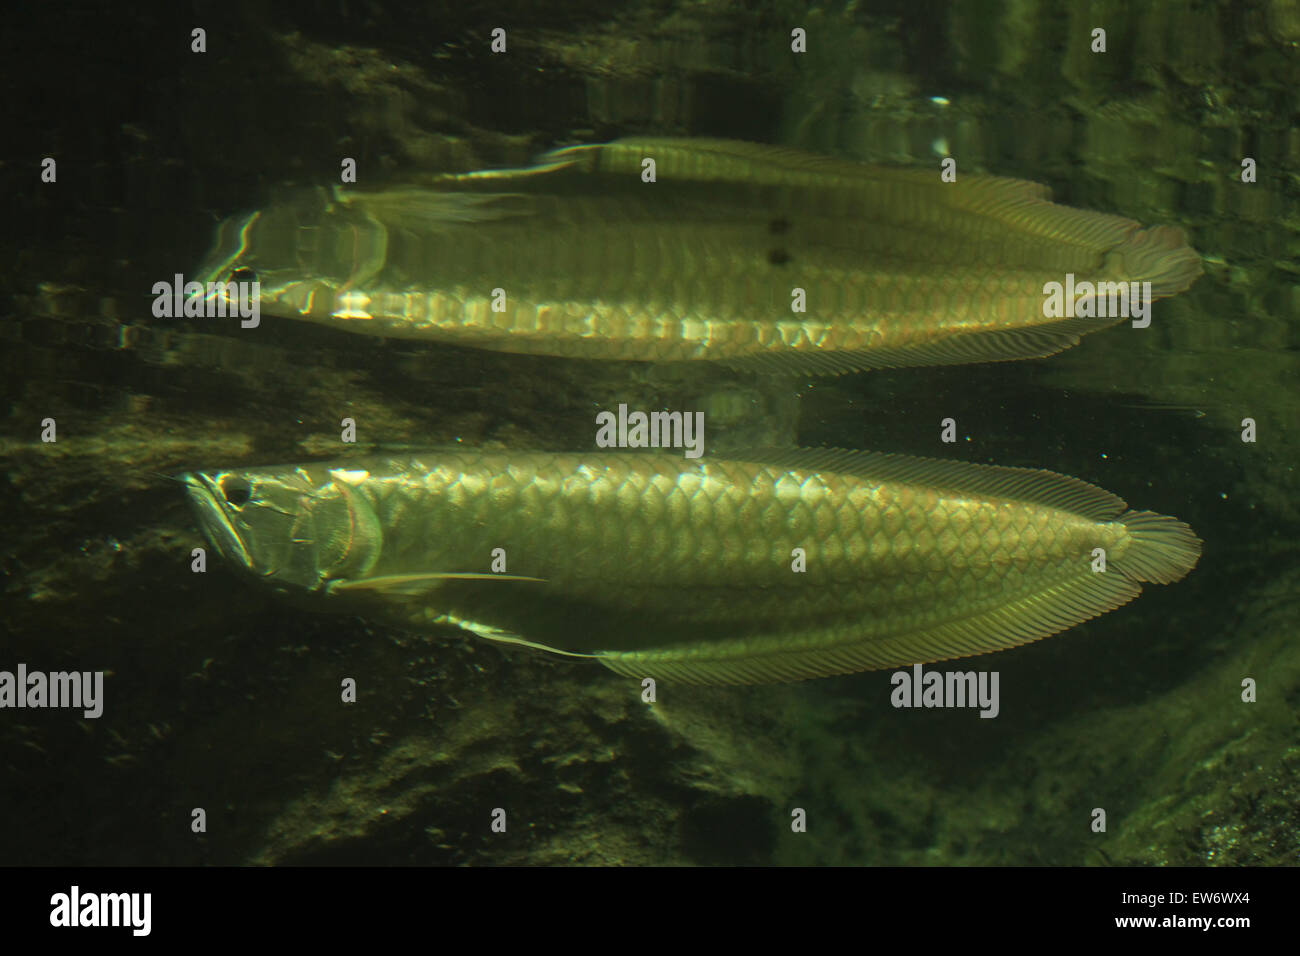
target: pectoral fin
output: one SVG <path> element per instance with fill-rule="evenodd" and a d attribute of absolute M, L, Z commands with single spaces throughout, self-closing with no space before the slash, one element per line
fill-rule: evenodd
<path fill-rule="evenodd" d="M 467 572 L 446 572 L 397 575 L 389 575 L 351 580 L 342 579 L 331 582 L 326 589 L 331 594 L 339 593 L 419 596 L 435 590 L 444 582 L 450 580 L 512 581 L 545 582 L 543 578 L 506 574 Z"/>
<path fill-rule="evenodd" d="M 483 639 L 498 643 L 509 644 L 531 648 L 549 653 L 568 657 L 592 659 L 598 656 L 594 654 L 568 651 L 542 643 L 529 640 L 520 635 L 483 622 L 448 614 L 435 619 L 436 623 L 448 624 L 470 632 Z"/>

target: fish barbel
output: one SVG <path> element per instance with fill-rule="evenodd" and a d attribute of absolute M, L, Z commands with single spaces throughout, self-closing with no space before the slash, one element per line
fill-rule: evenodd
<path fill-rule="evenodd" d="M 835 450 L 764 451 L 729 460 L 687 460 L 667 454 L 498 453 L 459 449 L 371 461 L 202 472 L 182 476 L 205 533 L 224 558 L 285 590 L 315 593 L 323 606 L 459 627 L 487 638 L 593 658 L 620 674 L 714 684 L 793 680 L 956 658 L 1008 648 L 1048 636 L 1125 604 L 1141 592 L 1141 583 L 1178 581 L 1196 565 L 1201 543 L 1185 523 L 1149 512 L 1129 510 L 1121 499 L 1080 480 L 1044 471 Z"/>
<path fill-rule="evenodd" d="M 204 284 L 258 279 L 261 311 L 364 333 L 521 353 L 605 359 L 666 361 L 703 359 L 793 373 L 838 373 L 858 369 L 981 362 L 1049 356 L 1123 317 L 1046 317 L 1044 284 L 1074 278 L 1094 282 L 1149 282 L 1152 299 L 1177 294 L 1200 275 L 1201 260 L 1176 227 L 1143 228 L 1130 219 L 1052 204 L 1047 188 L 1027 181 L 970 174 L 945 184 L 936 171 L 865 165 L 783 148 L 708 139 L 631 139 L 552 151 L 531 168 L 443 175 L 420 187 L 304 189 L 263 210 L 225 221 L 201 273 Z M 656 182 L 641 181 L 645 158 L 656 160 Z M 806 296 L 804 312 L 793 311 L 797 288 Z"/>

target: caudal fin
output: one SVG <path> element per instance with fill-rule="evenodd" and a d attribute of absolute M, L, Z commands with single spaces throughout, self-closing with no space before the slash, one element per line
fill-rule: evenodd
<path fill-rule="evenodd" d="M 1201 554 L 1202 542 L 1187 524 L 1174 518 L 1146 511 L 1129 511 L 1120 518 L 1134 539 L 1132 547 L 1114 566 L 1132 580 L 1166 584 L 1178 581 L 1194 568 Z"/>
<path fill-rule="evenodd" d="M 1192 285 L 1202 272 L 1201 256 L 1187 244 L 1185 235 L 1180 228 L 1169 226 L 1157 226 L 1135 231 L 1107 254 L 1106 273 L 1122 277 L 1126 281 L 1151 281 L 1152 297 L 1161 298 L 1178 294 Z"/>

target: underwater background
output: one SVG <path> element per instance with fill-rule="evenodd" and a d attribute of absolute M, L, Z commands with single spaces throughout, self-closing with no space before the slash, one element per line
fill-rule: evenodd
<path fill-rule="evenodd" d="M 93 721 L 65 711 L 0 711 L 0 864 L 505 864 L 1232 865 L 1300 863 L 1300 564 L 1296 547 L 1300 232 L 1300 3 L 1295 0 L 1104 2 L 542 2 L 519 3 L 175 4 L 120 10 L 96 4 L 43 4 L 12 15 L 5 34 L 4 247 L 10 267 L 0 272 L 0 571 L 0 669 L 106 670 L 104 716 Z M 1001 672 L 1001 715 L 986 721 L 970 710 L 893 710 L 888 671 L 778 686 L 673 689 L 646 707 L 637 684 L 596 667 L 446 632 L 414 633 L 291 606 L 221 566 L 193 575 L 189 552 L 204 543 L 174 474 L 192 469 L 338 458 L 342 416 L 395 444 L 589 450 L 596 411 L 618 406 L 706 410 L 712 455 L 763 444 L 831 445 L 1042 468 L 1078 477 L 1195 528 L 1205 552 L 1188 579 L 1060 635 L 968 665 Z M 740 138 L 872 161 L 934 167 L 949 154 L 962 168 L 1048 183 L 1058 203 L 1183 227 L 1207 271 L 1189 291 L 1157 305 L 1144 335 L 1112 328 L 1048 360 L 798 378 L 690 367 L 548 359 L 368 338 L 267 316 L 255 331 L 222 320 L 153 318 L 150 287 L 200 263 L 221 217 L 263 206 L 283 184 L 337 181 L 340 157 L 353 156 L 371 182 L 436 171 L 524 165 L 545 148 L 635 134 Z M 959 449 L 938 443 L 945 417 L 958 421 Z M 358 678 L 359 703 L 339 703 L 341 677 Z M 508 54 L 489 53 L 492 28 L 507 29 Z M 791 833 L 791 809 L 808 810 L 809 832 Z M 494 807 L 509 809 L 508 833 L 490 831 Z M 58 159 L 57 184 L 39 181 L 45 156 Z M 790 53 L 792 28 L 807 30 L 808 53 Z M 207 833 L 191 832 L 192 808 L 207 809 Z M 207 30 L 207 53 L 189 51 L 194 27 Z M 1107 53 L 1090 52 L 1094 28 L 1107 30 Z M 58 442 L 40 440 L 43 419 L 58 421 Z M 1107 809 L 1107 832 L 1090 829 L 1094 807 Z M 1242 183 L 1243 158 L 1257 161 L 1258 181 Z M 1258 702 L 1242 702 L 1244 679 L 1258 682 Z"/>

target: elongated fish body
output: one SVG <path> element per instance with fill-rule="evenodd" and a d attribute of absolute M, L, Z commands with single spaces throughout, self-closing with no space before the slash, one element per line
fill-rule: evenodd
<path fill-rule="evenodd" d="M 1139 594 L 1141 583 L 1180 580 L 1198 560 L 1201 543 L 1183 522 L 1130 509 L 1117 497 L 1079 480 L 1047 472 L 835 450 L 757 452 L 736 460 L 690 460 L 661 454 L 525 454 L 448 450 L 397 459 L 197 473 L 183 476 L 203 528 L 217 550 L 239 566 L 287 590 L 318 593 L 322 606 L 397 615 L 402 621 L 450 623 L 485 637 L 595 658 L 618 673 L 701 683 L 754 683 L 801 679 L 981 654 L 1033 641 L 1123 605 Z"/>
<path fill-rule="evenodd" d="M 429 340 L 510 352 L 625 360 L 713 360 L 780 371 L 834 373 L 863 368 L 963 363 L 1045 356 L 1075 344 L 1081 334 L 1116 323 L 1124 316 L 1078 317 L 1108 301 L 1079 293 L 1067 318 L 1045 316 L 1046 282 L 1149 282 L 1152 299 L 1182 292 L 1200 275 L 1200 260 L 1176 227 L 1144 228 L 1125 218 L 1053 205 L 1047 188 L 1025 181 L 970 174 L 944 184 L 936 171 L 854 164 L 787 149 L 718 140 L 636 139 L 552 151 L 531 168 L 442 176 L 425 186 L 382 189 L 304 190 L 269 208 L 223 223 L 201 280 L 259 279 L 261 311 L 381 336 Z M 642 181 L 644 159 L 655 159 L 656 182 Z"/>

